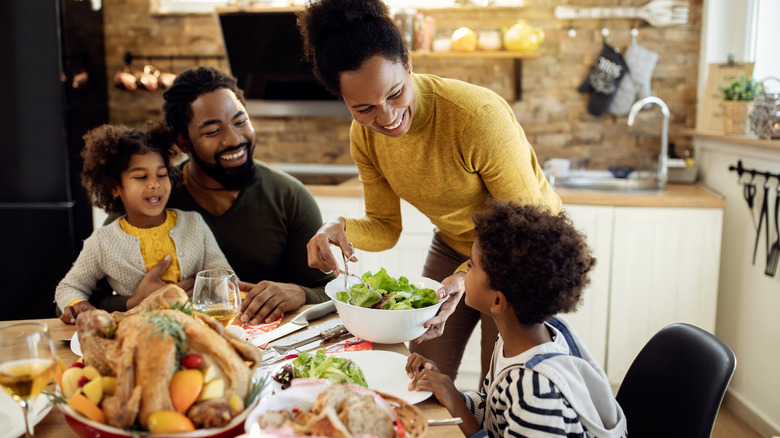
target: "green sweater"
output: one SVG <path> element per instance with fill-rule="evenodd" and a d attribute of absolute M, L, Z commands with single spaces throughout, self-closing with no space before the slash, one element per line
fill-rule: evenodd
<path fill-rule="evenodd" d="M 538 162 L 536 156 L 510 106 L 497 94 L 485 88 L 459 81 L 430 75 L 412 74 L 417 96 L 416 111 L 409 132 L 400 138 L 393 138 L 368 129 L 353 121 L 350 134 L 352 156 L 358 166 L 364 189 L 366 217 L 346 220 L 347 236 L 356 248 L 372 251 L 381 251 L 395 246 L 402 229 L 400 199 L 406 200 L 431 220 L 443 241 L 464 255 L 468 255 L 474 240 L 472 214 L 483 207 L 488 198 L 545 204 L 556 214 L 561 208 L 561 200 L 548 183 Z"/>

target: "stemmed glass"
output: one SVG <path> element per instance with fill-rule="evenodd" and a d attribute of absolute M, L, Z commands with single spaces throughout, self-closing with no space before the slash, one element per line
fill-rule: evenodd
<path fill-rule="evenodd" d="M 225 269 L 212 269 L 198 272 L 194 283 L 192 299 L 193 308 L 212 317 L 221 323 L 224 327 L 228 327 L 234 320 L 241 308 L 241 300 L 237 277 L 233 271 Z"/>
<path fill-rule="evenodd" d="M 30 404 L 50 382 L 56 365 L 55 349 L 48 333 L 47 325 L 35 322 L 26 322 L 7 325 L 0 327 L 0 385 L 20 406 L 24 412 L 26 437 L 32 437 L 34 433 L 29 417 Z"/>

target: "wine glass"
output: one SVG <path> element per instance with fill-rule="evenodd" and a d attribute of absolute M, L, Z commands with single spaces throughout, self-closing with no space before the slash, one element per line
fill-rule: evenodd
<path fill-rule="evenodd" d="M 19 404 L 23 411 L 25 420 L 25 431 L 27 437 L 33 437 L 33 427 L 30 423 L 30 404 L 50 382 L 56 365 L 55 349 L 49 335 L 47 325 L 36 322 L 24 322 L 7 325 L 0 327 L 0 386 Z"/>
<path fill-rule="evenodd" d="M 193 288 L 192 302 L 195 309 L 215 319 L 227 328 L 234 320 L 241 308 L 241 300 L 237 277 L 233 271 L 226 269 L 214 269 L 197 272 Z"/>

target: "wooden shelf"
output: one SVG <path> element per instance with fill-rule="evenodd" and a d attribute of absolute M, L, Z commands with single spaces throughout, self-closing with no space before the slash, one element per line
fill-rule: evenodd
<path fill-rule="evenodd" d="M 519 59 L 538 58 L 539 56 L 537 52 L 529 53 L 525 52 L 505 51 L 485 51 L 463 52 L 432 52 L 412 51 L 411 54 L 412 58 L 436 58 L 440 59 L 453 58 L 481 58 L 504 59 Z"/>
<path fill-rule="evenodd" d="M 412 51 L 410 56 L 414 59 L 510 59 L 514 61 L 515 100 L 519 101 L 522 100 L 522 59 L 535 59 L 539 57 L 538 51 L 530 53 L 526 52 L 507 51 L 503 51 L 485 51 L 463 52 L 430 52 Z"/>

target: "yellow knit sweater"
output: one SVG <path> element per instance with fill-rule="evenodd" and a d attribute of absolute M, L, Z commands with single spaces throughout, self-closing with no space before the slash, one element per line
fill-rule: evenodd
<path fill-rule="evenodd" d="M 460 253 L 468 255 L 474 240 L 472 214 L 483 207 L 487 198 L 544 204 L 556 213 L 561 210 L 561 200 L 548 183 L 533 150 L 509 105 L 497 94 L 485 88 L 459 81 L 430 75 L 412 74 L 417 96 L 416 109 L 409 132 L 401 138 L 392 138 L 368 129 L 353 121 L 350 133 L 352 157 L 357 164 L 364 189 L 366 217 L 346 220 L 346 234 L 356 248 L 371 251 L 380 251 L 393 247 L 400 236 L 402 224 L 399 198 L 406 200 L 431 220 L 442 240 Z"/>

